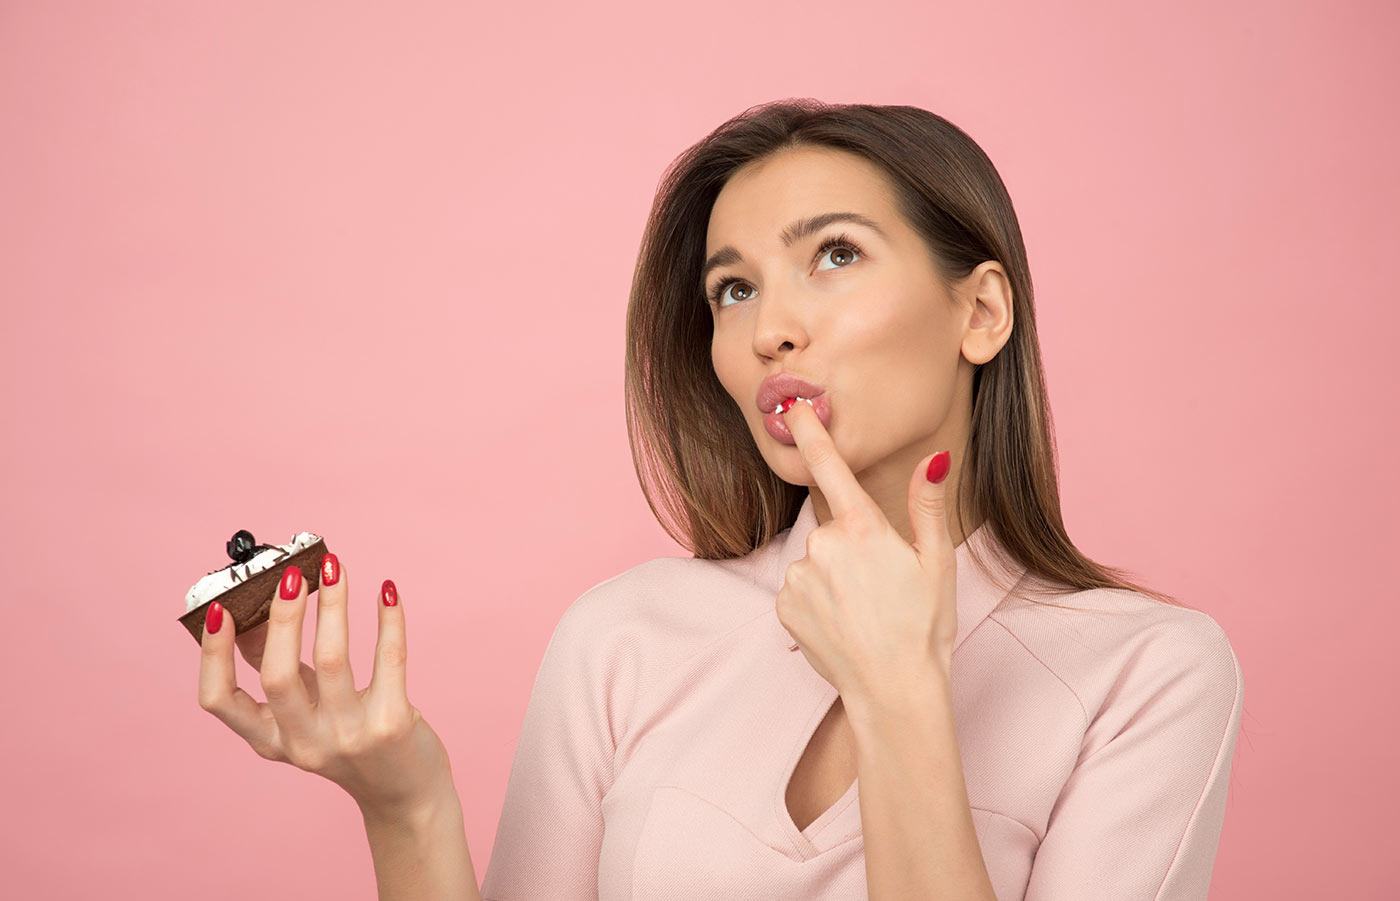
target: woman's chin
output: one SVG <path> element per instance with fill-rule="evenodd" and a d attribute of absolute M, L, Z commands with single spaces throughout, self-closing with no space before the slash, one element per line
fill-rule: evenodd
<path fill-rule="evenodd" d="M 764 457 L 770 468 L 781 480 L 791 485 L 811 488 L 816 484 L 809 469 L 802 459 L 799 450 L 794 446 L 781 445 L 770 440 L 771 447 L 764 449 Z"/>

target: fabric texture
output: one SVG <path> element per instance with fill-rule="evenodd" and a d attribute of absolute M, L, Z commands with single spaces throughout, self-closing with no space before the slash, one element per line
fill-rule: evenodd
<path fill-rule="evenodd" d="M 858 797 L 859 781 L 805 829 L 798 830 L 785 807 L 785 791 L 798 760 L 838 692 L 807 663 L 777 618 L 774 604 L 788 565 L 804 556 L 807 534 L 817 525 L 810 495 L 792 527 L 743 558 L 721 561 L 666 556 L 650 560 L 587 589 L 563 614 L 547 646 L 527 706 L 482 892 L 486 901 L 567 901 L 571 899 L 863 899 L 867 897 Z M 999 901 L 1196 901 L 1207 898 L 1243 702 L 1241 669 L 1223 629 L 1209 615 L 1122 590 L 1092 590 L 1057 596 L 1033 594 L 1039 584 L 1004 556 L 985 522 L 956 549 L 958 625 L 950 675 L 960 753 L 978 840 Z M 1027 595 L 1083 609 L 1071 611 L 1031 603 Z M 970 556 L 974 545 L 989 568 L 983 573 Z"/>

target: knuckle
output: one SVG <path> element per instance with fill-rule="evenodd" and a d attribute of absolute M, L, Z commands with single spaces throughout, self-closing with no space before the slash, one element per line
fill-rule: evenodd
<path fill-rule="evenodd" d="M 947 500 L 946 493 L 940 493 L 930 496 L 921 492 L 918 499 L 918 504 L 923 511 L 933 514 L 938 514 L 944 512 L 947 506 Z"/>
<path fill-rule="evenodd" d="M 831 459 L 834 452 L 834 446 L 830 441 L 823 440 L 809 443 L 803 450 L 803 456 L 805 461 L 810 468 L 821 468 Z"/>
<path fill-rule="evenodd" d="M 778 593 L 775 603 L 775 611 L 780 622 L 785 627 L 789 626 L 792 603 L 792 593 L 785 588 Z"/>
<path fill-rule="evenodd" d="M 391 744 L 399 742 L 405 739 L 411 730 L 411 718 L 399 713 L 394 713 L 374 717 L 369 721 L 368 730 L 375 744 Z"/>
<path fill-rule="evenodd" d="M 198 702 L 201 709 L 211 713 L 217 713 L 221 706 L 221 700 L 220 696 L 216 691 L 201 689 L 198 693 Z"/>
<path fill-rule="evenodd" d="M 398 668 L 406 665 L 407 655 L 406 646 L 396 641 L 387 643 L 380 649 L 380 658 L 383 664 L 392 667 Z"/>
<path fill-rule="evenodd" d="M 279 670 L 265 667 L 260 673 L 260 682 L 264 693 L 269 701 L 279 701 L 288 697 L 292 691 L 294 677 Z"/>
<path fill-rule="evenodd" d="M 314 656 L 315 667 L 320 674 L 333 677 L 344 675 L 348 667 L 348 658 L 341 652 L 334 650 L 316 652 Z"/>
<path fill-rule="evenodd" d="M 337 748 L 340 755 L 347 758 L 354 758 L 362 756 L 373 747 L 373 737 L 365 728 L 352 728 L 339 725 L 336 729 L 336 736 Z"/>

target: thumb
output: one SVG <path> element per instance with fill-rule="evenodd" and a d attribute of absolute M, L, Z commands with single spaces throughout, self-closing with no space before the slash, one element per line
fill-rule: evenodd
<path fill-rule="evenodd" d="M 944 545 L 951 549 L 952 542 L 947 513 L 947 487 L 946 478 L 951 469 L 951 451 L 942 451 L 920 461 L 911 479 L 909 498 L 909 514 L 916 550 L 922 557 L 941 551 Z"/>

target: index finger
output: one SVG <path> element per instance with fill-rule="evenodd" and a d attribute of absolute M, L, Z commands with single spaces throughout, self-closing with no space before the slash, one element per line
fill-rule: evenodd
<path fill-rule="evenodd" d="M 303 739 L 311 732 L 312 699 L 300 676 L 302 635 L 302 627 L 308 586 L 298 566 L 293 564 L 286 567 L 269 609 L 268 629 L 261 666 L 259 671 L 264 695 L 282 733 L 295 739 Z"/>
<path fill-rule="evenodd" d="M 833 440 L 810 403 L 798 401 L 790 405 L 784 414 L 784 420 L 822 493 L 826 498 L 835 517 L 848 517 L 865 510 L 873 503 L 837 450 Z"/>

